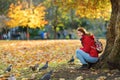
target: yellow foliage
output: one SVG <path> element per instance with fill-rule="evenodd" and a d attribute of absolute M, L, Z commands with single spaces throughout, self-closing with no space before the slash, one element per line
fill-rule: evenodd
<path fill-rule="evenodd" d="M 109 0 L 103 0 L 105 1 L 101 0 L 63 0 L 59 1 L 55 1 L 54 4 L 55 5 L 56 5 L 63 8 L 65 10 L 66 9 L 68 11 L 73 8 L 74 9 L 76 10 L 76 15 L 80 17 L 94 18 L 98 18 L 101 17 L 105 19 L 109 19 L 110 18 L 111 10 L 111 4 Z"/>
<path fill-rule="evenodd" d="M 41 4 L 37 6 L 33 6 L 30 8 L 24 8 L 25 3 L 20 3 L 20 2 L 16 5 L 12 3 L 10 6 L 8 13 L 9 20 L 7 21 L 6 22 L 7 25 L 11 27 L 21 26 L 26 27 L 34 28 L 39 27 L 43 27 L 46 23 L 47 25 L 47 21 L 44 19 L 46 12 L 45 13 L 46 8 Z"/>

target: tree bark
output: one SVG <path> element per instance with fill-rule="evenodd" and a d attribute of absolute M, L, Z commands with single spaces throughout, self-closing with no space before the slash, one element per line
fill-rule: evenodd
<path fill-rule="evenodd" d="M 110 22 L 107 28 L 107 32 L 106 39 L 107 37 L 106 44 L 105 51 L 104 51 L 102 56 L 100 58 L 100 62 L 98 63 L 101 68 L 106 68 L 115 69 L 119 69 L 120 71 L 120 0 L 109 0 L 111 1 L 112 9 L 111 17 Z"/>
<path fill-rule="evenodd" d="M 57 38 L 56 33 L 57 35 L 56 27 L 57 29 L 58 18 L 57 14 L 58 16 L 58 6 L 55 6 L 55 17 L 53 25 L 54 27 L 54 38 L 55 40 Z"/>

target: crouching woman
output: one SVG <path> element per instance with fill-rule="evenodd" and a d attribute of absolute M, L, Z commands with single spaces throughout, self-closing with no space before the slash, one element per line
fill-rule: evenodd
<path fill-rule="evenodd" d="M 77 30 L 77 34 L 80 39 L 82 46 L 81 48 L 76 50 L 76 56 L 80 61 L 82 64 L 82 66 L 78 69 L 89 69 L 90 68 L 92 64 L 96 63 L 98 60 L 98 53 L 96 49 L 95 49 L 91 47 L 96 47 L 94 39 L 94 36 L 86 31 L 87 30 L 82 27 L 79 27 Z"/>

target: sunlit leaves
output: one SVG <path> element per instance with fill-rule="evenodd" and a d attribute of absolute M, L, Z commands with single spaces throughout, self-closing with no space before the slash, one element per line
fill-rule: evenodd
<path fill-rule="evenodd" d="M 9 20 L 5 23 L 9 26 L 12 27 L 20 26 L 34 28 L 39 27 L 43 27 L 46 23 L 47 25 L 47 21 L 45 19 L 45 15 L 46 13 L 45 12 L 46 8 L 41 4 L 40 4 L 37 6 L 31 5 L 33 6 L 29 8 L 26 6 L 24 6 L 28 4 L 22 3 L 19 2 L 16 6 L 16 4 L 11 4 L 9 10 L 8 14 Z"/>
<path fill-rule="evenodd" d="M 79 15 L 81 17 L 96 18 L 100 18 L 101 17 L 105 19 L 109 19 L 110 18 L 111 10 L 110 2 L 106 1 L 107 2 L 102 1 L 99 1 L 95 0 L 97 1 L 88 1 L 88 3 L 86 3 L 80 4 L 83 6 L 78 6 L 78 8 L 76 14 L 77 15 Z"/>
<path fill-rule="evenodd" d="M 80 17 L 95 18 L 100 18 L 101 17 L 105 19 L 109 19 L 110 18 L 111 10 L 111 5 L 109 0 L 66 0 L 68 1 L 64 0 L 59 0 L 61 1 L 54 1 L 54 5 L 58 5 L 60 7 L 64 8 L 65 11 L 65 8 L 67 12 L 68 11 L 71 9 L 75 9 L 76 11 L 76 15 Z"/>
<path fill-rule="evenodd" d="M 41 64 L 47 62 L 45 61 L 50 61 L 50 63 L 51 63 L 55 62 L 54 63 L 58 62 L 57 63 L 68 60 L 71 56 L 72 55 L 75 53 L 75 49 L 81 45 L 77 43 L 77 45 L 73 44 L 74 42 L 74 41 L 49 41 L 45 40 L 47 41 L 20 41 L 22 42 L 16 41 L 11 41 L 7 42 L 7 45 L 5 41 L 2 41 L 0 42 L 2 46 L 0 48 L 0 55 L 1 63 L 5 63 L 3 65 L 13 64 L 14 70 L 18 70 L 22 68 L 29 67 L 27 66 L 33 65 L 37 63 Z M 66 46 L 68 43 L 69 42 L 69 44 L 70 44 L 72 45 Z M 76 41 L 76 42 L 80 42 L 78 41 L 80 40 Z"/>

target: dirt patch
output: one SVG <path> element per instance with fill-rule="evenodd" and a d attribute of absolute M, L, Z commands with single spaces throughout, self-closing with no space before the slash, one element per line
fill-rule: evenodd
<path fill-rule="evenodd" d="M 80 67 L 80 65 L 61 65 L 63 66 L 59 67 L 59 69 L 55 69 L 57 70 L 53 73 L 52 78 L 55 78 L 52 80 L 120 80 L 120 71 L 118 70 L 111 70 L 103 69 L 95 70 L 97 69 L 82 70 L 77 70 L 78 67 Z"/>

